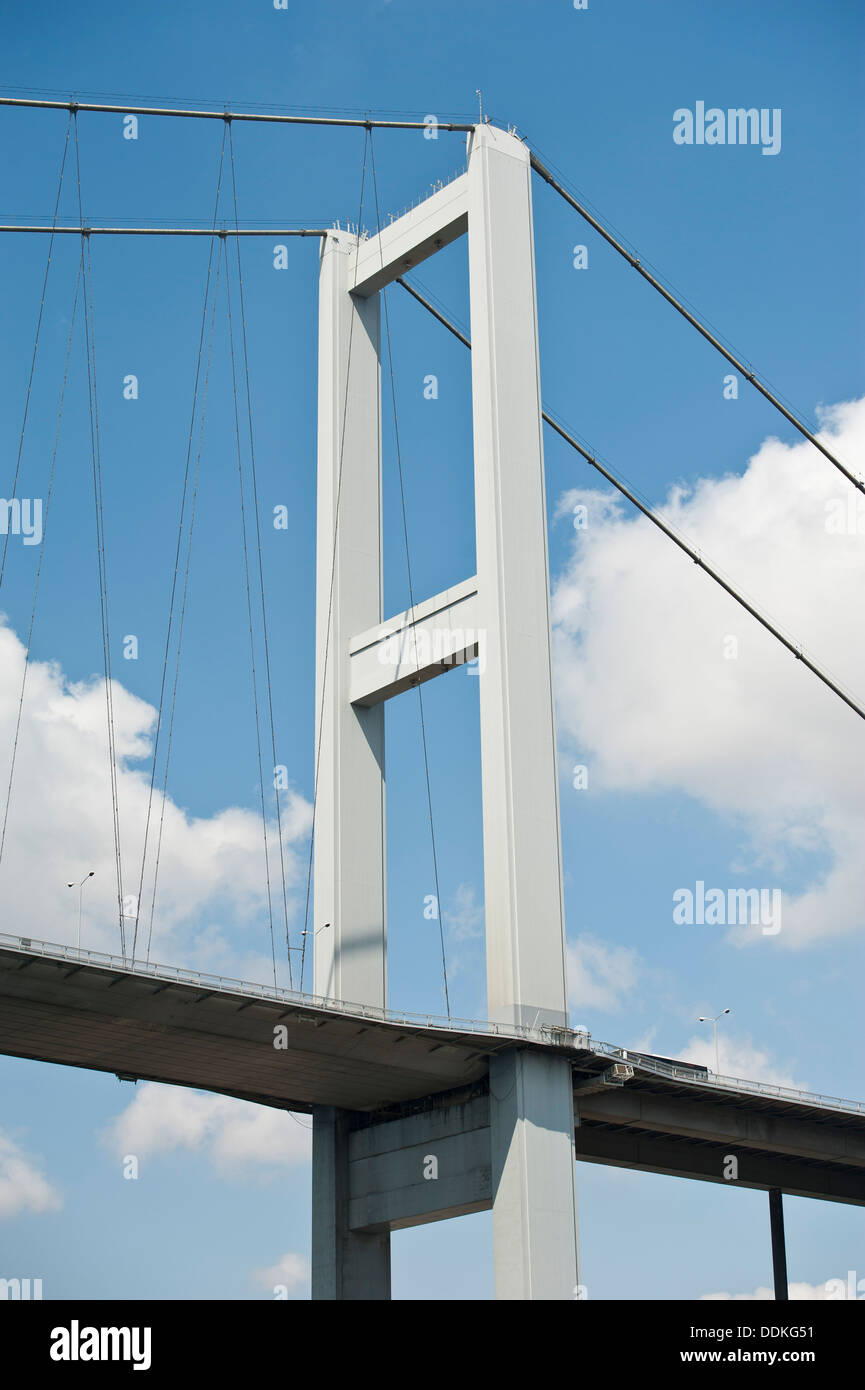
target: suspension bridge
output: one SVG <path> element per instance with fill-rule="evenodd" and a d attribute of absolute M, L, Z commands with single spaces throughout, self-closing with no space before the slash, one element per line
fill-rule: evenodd
<path fill-rule="evenodd" d="M 568 1022 L 542 432 L 548 426 L 650 521 L 712 581 L 853 712 L 865 719 L 863 705 L 599 457 L 541 400 L 534 268 L 533 181 L 538 178 L 584 220 L 857 490 L 865 491 L 859 475 L 601 222 L 516 130 L 485 121 L 439 125 L 466 140 L 465 171 L 383 226 L 373 144 L 376 129 L 422 130 L 425 123 L 0 98 L 0 105 L 65 111 L 67 120 L 54 220 L 4 225 L 3 233 L 48 236 L 47 278 L 56 237 L 79 236 L 81 244 L 69 343 L 80 313 L 85 339 L 120 946 L 116 956 L 36 940 L 7 920 L 0 941 L 0 1053 L 216 1092 L 313 1116 L 313 1298 L 389 1299 L 390 1231 L 491 1208 L 497 1298 L 564 1300 L 580 1289 L 575 1162 L 582 1160 L 767 1191 L 777 1299 L 787 1298 L 782 1193 L 865 1206 L 865 1103 L 774 1087 L 598 1042 Z M 214 322 L 220 279 L 226 296 L 237 446 L 273 983 L 250 983 L 154 963 L 151 947 Z M 125 907 L 129 852 L 121 845 L 92 285 L 92 239 L 112 235 L 207 236 L 210 243 L 144 838 L 131 915 Z M 320 239 L 316 624 L 316 713 L 313 808 L 303 930 L 293 943 L 286 896 L 281 806 L 276 788 L 278 878 L 271 882 L 264 772 L 268 751 L 277 763 L 240 241 L 274 234 Z M 451 1017 L 444 930 L 439 921 L 445 1017 L 391 1011 L 387 994 L 384 809 L 385 704 L 416 690 L 437 897 L 438 870 L 422 686 L 478 655 L 482 634 L 485 658 L 479 670 L 488 1020 Z M 386 290 L 395 283 L 471 352 L 477 571 L 434 596 L 416 597 L 411 569 Z M 83 217 L 78 129 L 81 113 L 221 121 L 223 139 L 211 228 L 90 225 Z M 355 225 L 283 229 L 240 227 L 232 127 L 237 121 L 351 127 L 364 131 L 360 210 Z M 382 609 L 381 389 L 383 359 L 389 367 L 409 592 L 409 609 L 387 618 Z M 411 277 L 416 267 L 463 236 L 468 240 L 471 335 Z M 5 846 L 27 673 L 25 662 L 6 792 L 0 858 Z M 75 172 L 79 225 L 62 225 L 57 213 L 69 163 Z M 45 297 L 44 282 L 12 493 L 17 486 Z M 377 229 L 360 231 L 366 179 L 372 183 Z M 219 223 L 223 179 L 229 190 L 233 226 Z M 277 958 L 284 950 L 290 988 L 277 984 Z M 308 940 L 314 990 L 304 992 Z M 286 941 L 276 947 L 280 896 Z M 38 569 L 27 646 L 36 615 Z M 260 613 L 262 644 L 251 638 Z"/>

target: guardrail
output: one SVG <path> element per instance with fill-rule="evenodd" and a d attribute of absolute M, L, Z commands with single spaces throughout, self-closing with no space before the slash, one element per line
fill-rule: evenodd
<path fill-rule="evenodd" d="M 865 1103 L 756 1081 L 718 1075 L 709 1071 L 703 1076 L 660 1059 L 651 1060 L 641 1053 L 637 1059 L 628 1049 L 592 1038 L 587 1031 L 547 1025 L 537 1027 L 440 1016 L 427 1013 L 391 1010 L 369 1005 L 357 1004 L 273 986 L 213 975 L 190 969 L 130 959 L 102 952 L 78 948 L 0 933 L 0 945 L 57 960 L 67 960 L 150 978 L 193 985 L 212 991 L 238 994 L 325 1011 L 337 1016 L 349 1015 L 397 1025 L 418 1026 L 432 1030 L 557 1045 L 575 1051 L 590 1051 L 680 1083 L 754 1095 L 865 1116 Z"/>
<path fill-rule="evenodd" d="M 452 1032 L 475 1034 L 560 1045 L 586 1051 L 591 1045 L 589 1033 L 553 1026 L 534 1027 L 441 1016 L 421 1012 L 395 1011 L 371 1005 L 358 1004 L 269 985 L 209 974 L 191 969 L 126 958 L 98 951 L 78 948 L 0 933 L 0 944 L 52 959 L 73 961 L 134 975 L 192 985 L 216 992 L 239 993 L 248 996 L 327 1011 L 335 1015 L 349 1014 L 388 1023 L 418 1026 Z"/>
<path fill-rule="evenodd" d="M 744 1092 L 771 1099 L 787 1100 L 820 1108 L 843 1110 L 849 1113 L 865 1115 L 865 1102 L 855 1101 L 767 1083 L 729 1077 L 710 1072 L 703 1076 L 660 1059 L 651 1060 L 641 1053 L 638 1058 L 627 1049 L 592 1039 L 591 1044 L 592 1051 L 632 1065 L 637 1069 L 647 1070 L 678 1082 L 701 1086 L 708 1084 L 723 1089 Z"/>

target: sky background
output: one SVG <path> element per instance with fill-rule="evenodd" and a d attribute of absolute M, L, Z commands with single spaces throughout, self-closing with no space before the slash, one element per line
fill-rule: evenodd
<path fill-rule="evenodd" d="M 478 109 L 518 131 L 681 294 L 858 469 L 865 437 L 862 267 L 865 15 L 854 0 L 682 6 L 663 0 L 413 5 L 398 0 L 274 8 L 273 3 L 19 5 L 2 0 L 0 95 L 472 120 Z M 710 1031 L 695 1020 L 723 1009 L 721 1072 L 861 1099 L 865 803 L 862 724 L 549 432 L 545 436 L 572 1020 L 604 1040 L 714 1064 Z M 727 364 L 538 179 L 533 194 L 544 402 L 861 700 L 865 694 L 864 531 L 851 486 L 741 379 L 738 399 L 724 399 Z M 275 1283 L 308 1297 L 310 1121 L 211 1096 L 0 1058 L 0 1277 L 42 1277 L 45 1297 L 270 1298 Z M 217 302 L 152 958 L 257 981 L 271 976 L 224 276 Z M 209 249 L 207 238 L 93 238 L 95 336 L 125 877 L 136 890 Z M 80 310 L 73 343 L 0 882 L 5 932 L 74 943 L 78 915 L 66 881 L 97 871 L 85 891 L 83 945 L 118 951 L 86 379 Z M 277 752 L 292 785 L 283 803 L 289 922 L 295 936 L 303 924 L 313 775 L 317 240 L 292 240 L 281 271 L 268 238 L 245 240 L 242 255 Z M 750 1296 L 772 1282 L 766 1196 L 580 1163 L 578 1173 L 582 1276 L 591 1298 Z M 469 358 L 460 345 L 395 286 L 387 294 L 415 597 L 429 596 L 474 573 Z M 480 767 L 476 683 L 464 668 L 423 688 L 452 1012 L 485 1018 Z M 96 224 L 211 224 L 223 124 L 141 117 L 134 142 L 116 115 L 78 117 L 83 215 Z M 417 704 L 408 694 L 387 707 L 389 998 L 391 1007 L 444 1012 L 437 923 L 423 916 L 433 877 Z M 364 133 L 248 124 L 233 127 L 240 224 L 319 227 L 359 220 Z M 394 1297 L 484 1299 L 492 1294 L 491 1219 L 486 1213 L 393 1236 Z M 3 236 L 0 456 L 10 496 L 49 239 Z M 78 238 L 54 245 L 17 497 L 45 497 L 76 278 Z M 52 221 L 67 113 L 0 109 L 0 223 Z M 363 181 L 362 227 L 400 211 L 465 166 L 464 135 L 377 131 Z M 865 1265 L 865 1212 L 835 1204 L 786 1199 L 789 1276 L 806 1293 Z M 0 787 L 4 802 L 39 549 L 11 537 L 0 605 Z M 675 925 L 672 894 L 697 884 L 781 890 L 782 930 Z M 696 105 L 782 109 L 781 149 L 674 144 L 673 111 Z M 408 606 L 391 405 L 384 389 L 385 611 Z M 425 264 L 416 278 L 468 326 L 468 283 L 464 240 Z M 70 151 L 59 212 L 77 225 L 77 193 Z M 121 1157 L 139 1155 L 139 1180 L 123 1180 Z M 232 217 L 227 170 L 218 215 Z M 138 637 L 138 660 L 123 659 L 126 636 Z M 127 375 L 138 377 L 138 399 L 122 397 Z M 273 507 L 287 507 L 286 529 L 273 529 Z"/>

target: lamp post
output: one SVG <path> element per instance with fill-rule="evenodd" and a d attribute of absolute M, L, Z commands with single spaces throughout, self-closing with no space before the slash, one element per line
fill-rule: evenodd
<path fill-rule="evenodd" d="M 78 935 L 77 938 L 77 949 L 80 950 L 81 942 L 82 910 L 83 887 L 90 877 L 94 876 L 95 871 L 90 871 L 78 885 L 79 891 Z M 77 885 L 73 882 L 69 882 L 66 887 L 72 888 Z"/>
<path fill-rule="evenodd" d="M 698 1022 L 712 1022 L 714 1030 L 714 1041 L 716 1068 L 716 1075 L 720 1074 L 719 1059 L 718 1030 L 718 1022 L 721 1017 L 731 1012 L 731 1008 L 725 1008 L 721 1013 L 713 1018 L 703 1017 L 698 1018 Z"/>

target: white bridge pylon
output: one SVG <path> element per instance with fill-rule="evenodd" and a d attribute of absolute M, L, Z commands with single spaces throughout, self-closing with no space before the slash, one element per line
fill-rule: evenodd
<path fill-rule="evenodd" d="M 549 584 L 529 152 L 517 137 L 481 124 L 467 138 L 467 172 L 370 239 L 335 230 L 323 239 L 320 280 L 318 513 L 317 520 L 317 786 L 314 856 L 314 992 L 333 999 L 386 1006 L 384 703 L 388 699 L 481 653 L 479 671 L 488 1015 L 492 1021 L 531 1025 L 568 1023 L 565 943 L 551 646 Z M 381 362 L 379 292 L 395 279 L 465 233 L 468 237 L 477 573 L 385 622 L 382 608 Z M 394 1187 L 418 1182 L 417 1223 L 493 1205 L 497 1298 L 573 1299 L 577 1279 L 574 1126 L 571 1062 L 513 1047 L 491 1063 L 488 1125 L 450 1134 L 442 1142 L 450 1170 L 437 1207 L 438 1183 L 412 1174 L 413 1147 L 390 1149 Z M 364 1230 L 353 1219 L 352 1113 L 328 1110 L 314 1116 L 313 1297 L 384 1298 L 391 1296 L 388 1223 Z M 489 1199 L 477 1199 L 477 1142 L 489 1156 Z M 376 1181 L 390 1182 L 386 1163 Z"/>

